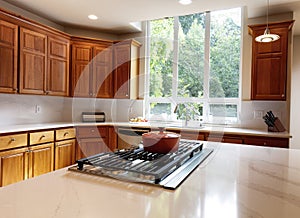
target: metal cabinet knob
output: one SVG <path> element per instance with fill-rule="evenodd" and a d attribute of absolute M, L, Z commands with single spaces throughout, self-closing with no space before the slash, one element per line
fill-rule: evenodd
<path fill-rule="evenodd" d="M 286 96 L 283 94 L 280 96 L 283 98 Z"/>

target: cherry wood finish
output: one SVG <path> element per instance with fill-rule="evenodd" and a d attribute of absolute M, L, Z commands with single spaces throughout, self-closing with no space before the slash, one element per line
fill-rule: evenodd
<path fill-rule="evenodd" d="M 72 78 L 71 95 L 78 97 L 87 97 L 106 98 L 110 98 L 113 96 L 112 81 L 112 47 L 111 49 L 112 42 L 91 40 L 85 39 L 84 41 L 73 39 L 72 50 Z"/>
<path fill-rule="evenodd" d="M 28 178 L 28 149 L 26 148 L 22 148 L 18 149 L 14 149 L 9 151 L 4 151 L 0 152 L 0 186 L 4 186 L 21 181 L 27 178 Z"/>
<path fill-rule="evenodd" d="M 54 36 L 50 36 L 52 37 L 48 37 L 48 69 L 46 79 L 46 94 L 58 96 L 68 96 L 69 94 L 69 40 L 62 37 Z"/>
<path fill-rule="evenodd" d="M 260 137 L 248 136 L 244 138 L 244 144 L 252 145 L 265 146 L 279 147 L 284 148 L 289 148 L 289 139 L 285 138 L 280 138 L 264 137 Z"/>
<path fill-rule="evenodd" d="M 9 93 L 17 93 L 17 79 L 18 71 L 17 73 L 18 55 L 18 26 L 0 19 L 0 92 Z"/>
<path fill-rule="evenodd" d="M 108 145 L 110 150 L 113 151 L 117 149 L 117 143 L 118 145 L 117 140 L 118 140 L 117 129 L 116 127 L 107 127 L 108 129 Z"/>
<path fill-rule="evenodd" d="M 33 94 L 44 94 L 46 89 L 45 85 L 46 77 L 45 79 L 46 71 L 46 65 L 47 43 L 47 36 L 44 34 L 24 28 L 20 28 L 20 93 Z"/>
<path fill-rule="evenodd" d="M 287 73 L 288 59 L 288 50 L 289 32 L 291 29 L 294 21 L 286 21 L 288 22 L 273 23 L 269 25 L 270 33 L 275 33 L 279 35 L 280 39 L 274 42 L 266 43 L 260 43 L 255 41 L 255 38 L 263 33 L 267 25 L 250 25 L 248 30 L 252 37 L 252 64 L 251 99 L 254 100 L 286 100 Z"/>
<path fill-rule="evenodd" d="M 114 44 L 113 49 L 113 53 L 114 85 L 114 98 L 126 98 L 124 99 L 130 98 L 134 99 L 138 97 L 138 92 L 137 94 L 138 87 L 138 83 L 139 61 L 140 45 L 137 41 L 131 40 L 127 40 Z"/>

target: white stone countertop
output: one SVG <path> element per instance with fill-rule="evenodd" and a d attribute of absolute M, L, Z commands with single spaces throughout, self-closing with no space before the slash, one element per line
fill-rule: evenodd
<path fill-rule="evenodd" d="M 14 184 L 0 188 L 0 216 L 7 218 L 102 218 L 145 218 L 250 218 L 299 218 L 300 214 L 300 150 L 239 145 L 210 142 L 204 142 L 204 146 L 215 148 L 214 152 L 175 190 L 168 190 L 155 186 L 120 181 L 112 179 L 70 172 L 66 168 Z"/>
<path fill-rule="evenodd" d="M 101 126 L 117 126 L 128 127 L 151 128 L 157 128 L 158 126 L 162 126 L 169 130 L 197 131 L 201 132 L 220 133 L 233 134 L 237 135 L 241 134 L 241 135 L 274 137 L 287 138 L 293 137 L 287 132 L 268 132 L 267 129 L 250 129 L 233 127 L 219 126 L 213 126 L 205 125 L 202 127 L 193 127 L 169 126 L 165 124 L 160 125 L 157 123 L 153 124 L 149 123 L 114 122 L 93 123 L 71 122 L 56 122 L 54 123 L 32 124 L 12 125 L 4 126 L 0 126 L 0 134 L 12 133 L 16 132 L 29 131 L 60 128 L 66 127 L 81 126 L 90 126 L 94 125 Z"/>

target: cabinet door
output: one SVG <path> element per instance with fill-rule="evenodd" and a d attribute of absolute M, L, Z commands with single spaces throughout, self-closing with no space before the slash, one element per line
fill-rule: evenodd
<path fill-rule="evenodd" d="M 0 92 L 9 93 L 17 93 L 17 74 L 18 54 L 18 26 L 7 22 L 0 19 Z"/>
<path fill-rule="evenodd" d="M 46 78 L 47 84 L 46 90 L 46 94 L 58 96 L 68 96 L 69 90 L 69 43 L 66 39 L 55 37 L 48 37 L 48 69 Z"/>
<path fill-rule="evenodd" d="M 125 43 L 127 44 L 118 44 L 114 45 L 114 97 L 117 98 L 129 98 L 130 77 L 131 57 L 130 48 L 131 50 L 131 44 Z"/>
<path fill-rule="evenodd" d="M 256 37 L 264 33 L 265 25 L 255 25 L 249 26 L 250 32 L 253 38 L 252 41 L 252 67 L 251 90 L 251 100 L 286 100 L 287 71 L 288 45 L 288 35 L 292 25 L 294 21 L 287 21 L 289 22 L 276 23 L 270 24 L 269 28 L 271 32 L 279 35 L 280 39 L 276 41 L 268 43 L 260 43 L 255 41 L 255 37 Z"/>
<path fill-rule="evenodd" d="M 101 138 L 88 138 L 84 139 L 80 139 L 78 142 L 76 152 L 76 159 L 79 159 L 93 155 L 103 152 L 105 152 L 109 151 L 109 149 L 107 145 L 106 140 Z"/>
<path fill-rule="evenodd" d="M 75 139 L 71 140 L 66 140 L 58 142 L 55 143 L 55 170 L 69 166 L 75 163 Z"/>
<path fill-rule="evenodd" d="M 28 165 L 29 173 L 29 178 L 44 174 L 53 171 L 54 165 L 54 143 L 47 143 L 49 144 L 44 144 L 40 145 L 32 146 L 29 147 L 29 167 Z"/>
<path fill-rule="evenodd" d="M 27 172 L 28 166 L 27 167 L 28 154 L 27 150 L 28 151 L 27 147 L 22 149 L 15 149 L 8 151 L 0 152 L 0 186 L 3 186 L 11 184 L 17 182 L 21 181 L 27 178 L 28 170 Z"/>
<path fill-rule="evenodd" d="M 260 137 L 245 137 L 244 142 L 245 144 L 252 145 L 265 146 L 274 147 L 289 148 L 289 139 L 287 138 L 278 138 Z"/>
<path fill-rule="evenodd" d="M 92 79 L 93 91 L 93 95 L 94 97 L 103 98 L 110 98 L 113 96 L 112 71 L 112 47 L 107 45 L 103 45 L 105 46 L 95 46 L 94 48 L 93 63 L 93 75 Z"/>
<path fill-rule="evenodd" d="M 43 34 L 30 30 L 24 28 L 20 28 L 20 93 L 35 94 L 45 94 L 45 83 L 46 65 L 47 43 L 47 36 Z"/>
<path fill-rule="evenodd" d="M 73 44 L 72 47 L 72 73 L 71 77 L 72 85 L 71 95 L 73 96 L 80 97 L 90 97 L 92 96 L 92 92 L 90 89 L 91 71 L 92 67 L 90 63 L 92 56 L 92 47 L 91 45 L 83 44 Z"/>

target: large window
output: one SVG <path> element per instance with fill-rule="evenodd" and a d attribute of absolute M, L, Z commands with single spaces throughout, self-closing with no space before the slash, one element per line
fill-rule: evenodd
<path fill-rule="evenodd" d="M 148 107 L 146 112 L 151 120 L 156 119 L 160 120 L 163 118 L 167 120 L 204 120 L 204 122 L 220 123 L 237 122 L 238 116 L 240 97 L 239 85 L 240 77 L 240 56 L 241 34 L 241 8 L 227 10 L 202 13 L 154 20 L 149 22 L 149 50 L 150 62 L 149 67 L 150 75 L 149 94 L 147 102 Z"/>

